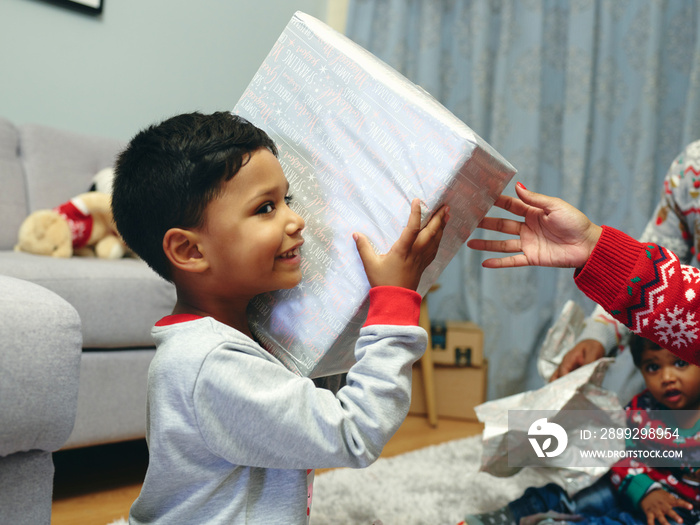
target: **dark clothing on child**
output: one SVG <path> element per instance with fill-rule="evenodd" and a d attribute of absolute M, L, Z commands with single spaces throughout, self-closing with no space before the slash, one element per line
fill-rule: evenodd
<path fill-rule="evenodd" d="M 570 497 L 563 488 L 553 483 L 537 488 L 531 487 L 526 490 L 523 496 L 508 504 L 515 524 L 519 523 L 521 518 L 551 511 L 578 516 L 574 523 L 596 525 L 647 525 L 647 519 L 640 509 L 630 512 L 630 508 L 618 497 L 612 484 L 606 476 L 591 486 Z M 685 524 L 690 525 L 699 521 L 692 511 L 680 508 L 673 509 L 683 518 Z M 490 525 L 485 520 L 484 525 Z"/>

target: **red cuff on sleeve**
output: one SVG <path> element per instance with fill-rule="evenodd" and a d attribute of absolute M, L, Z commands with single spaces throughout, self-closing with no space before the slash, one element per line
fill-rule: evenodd
<path fill-rule="evenodd" d="M 390 286 L 379 286 L 370 289 L 369 295 L 370 299 L 370 304 L 367 319 L 363 326 L 378 325 L 395 325 L 406 326 L 411 325 L 418 326 L 420 312 L 421 296 L 415 291 L 405 288 Z"/>
<path fill-rule="evenodd" d="M 607 310 L 618 300 L 619 294 L 627 289 L 627 281 L 635 266 L 640 254 L 644 249 L 643 245 L 622 232 L 610 227 L 603 226 L 603 231 L 600 238 L 587 262 L 575 275 L 575 281 L 578 287 L 590 298 Z"/>

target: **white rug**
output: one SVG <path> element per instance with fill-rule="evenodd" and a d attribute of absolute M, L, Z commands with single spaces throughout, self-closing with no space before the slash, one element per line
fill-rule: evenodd
<path fill-rule="evenodd" d="M 379 519 L 385 525 L 456 525 L 467 514 L 495 509 L 520 496 L 528 486 L 544 485 L 547 481 L 532 470 L 524 470 L 510 478 L 498 478 L 478 471 L 481 451 L 481 436 L 475 436 L 425 448 L 390 458 L 379 460 L 366 469 L 340 469 L 316 475 L 311 515 L 311 525 L 370 525 Z M 118 520 L 108 525 L 127 525 L 126 520 Z"/>
<path fill-rule="evenodd" d="M 311 516 L 311 525 L 369 525 L 380 519 L 384 525 L 456 525 L 466 514 L 496 509 L 521 495 L 528 486 L 542 485 L 548 482 L 533 471 L 523 471 L 510 478 L 498 478 L 478 471 L 481 452 L 481 436 L 475 436 L 425 448 L 387 459 L 380 459 L 368 468 L 359 470 L 344 469 L 327 472 L 316 477 Z"/>

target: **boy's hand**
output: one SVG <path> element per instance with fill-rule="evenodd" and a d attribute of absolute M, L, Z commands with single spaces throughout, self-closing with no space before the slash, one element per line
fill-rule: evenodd
<path fill-rule="evenodd" d="M 682 507 L 692 511 L 693 506 L 692 504 L 670 493 L 663 489 L 657 489 L 647 494 L 640 502 L 640 507 L 646 516 L 648 525 L 654 525 L 656 519 L 662 525 L 669 525 L 667 516 L 679 523 L 683 523 L 682 518 L 672 509 L 675 507 Z"/>
<path fill-rule="evenodd" d="M 517 255 L 488 259 L 483 262 L 483 266 L 489 268 L 532 266 L 567 267 L 581 268 L 589 257 L 602 232 L 602 228 L 594 224 L 579 210 L 560 199 L 528 191 L 522 184 L 518 183 L 515 188 L 520 199 L 501 195 L 494 205 L 525 218 L 523 222 L 507 219 L 486 217 L 479 224 L 480 228 L 518 236 L 520 238 L 501 241 L 477 239 L 470 240 L 467 244 L 473 249 L 506 253 L 522 252 Z"/>
<path fill-rule="evenodd" d="M 399 238 L 385 255 L 376 254 L 366 236 L 355 232 L 353 236 L 367 276 L 371 286 L 396 286 L 416 290 L 424 270 L 435 258 L 443 232 L 448 220 L 448 209 L 445 205 L 439 209 L 424 228 L 420 229 L 421 212 L 419 199 L 414 199 L 411 204 L 411 211 L 407 225 L 403 230 Z"/>

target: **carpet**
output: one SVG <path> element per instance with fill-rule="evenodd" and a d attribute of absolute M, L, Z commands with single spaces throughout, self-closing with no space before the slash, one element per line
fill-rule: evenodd
<path fill-rule="evenodd" d="M 382 458 L 366 469 L 340 469 L 316 475 L 310 525 L 370 525 L 379 520 L 385 525 L 456 525 L 467 514 L 495 509 L 520 496 L 528 486 L 541 486 L 548 481 L 532 469 L 526 469 L 511 478 L 497 478 L 479 471 L 481 448 L 481 436 L 475 436 L 428 447 L 386 459 Z M 119 520 L 108 525 L 126 525 L 127 521 Z"/>
<path fill-rule="evenodd" d="M 385 525 L 456 525 L 466 514 L 496 509 L 521 495 L 527 487 L 544 485 L 548 481 L 532 469 L 526 469 L 509 478 L 497 478 L 479 470 L 481 451 L 481 435 L 432 446 L 386 459 L 381 458 L 367 469 L 344 469 L 331 471 L 317 476 L 315 481 L 311 519 L 311 525 L 370 525 L 379 519 Z"/>

